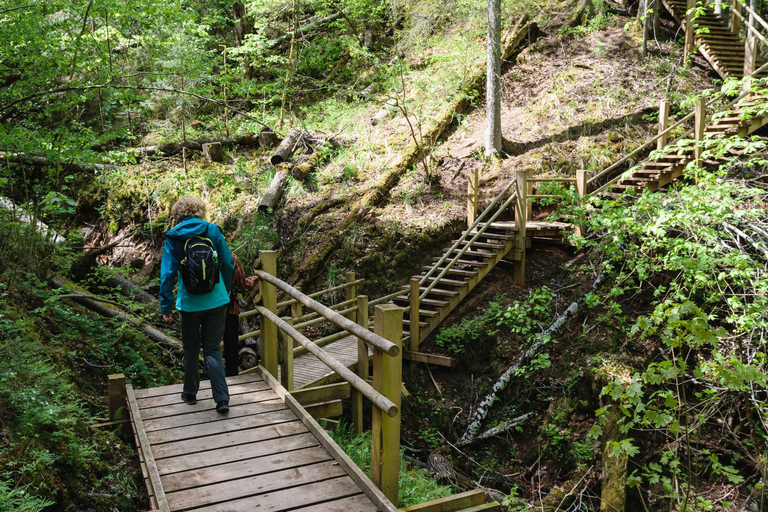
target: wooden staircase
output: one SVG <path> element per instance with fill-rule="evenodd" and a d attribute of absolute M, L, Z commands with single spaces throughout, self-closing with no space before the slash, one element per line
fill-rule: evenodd
<path fill-rule="evenodd" d="M 449 258 L 457 253 L 485 226 L 485 231 L 472 243 L 470 248 L 462 255 L 433 289 L 420 301 L 418 316 L 420 340 L 424 339 L 442 323 L 446 318 L 461 302 L 487 275 L 498 263 L 505 259 L 519 265 L 524 256 L 515 251 L 516 241 L 520 234 L 515 222 L 493 222 L 489 224 L 480 223 L 472 230 L 462 232 L 468 236 L 454 250 L 450 248 L 460 240 L 454 240 L 450 247 L 445 247 L 444 252 L 450 251 Z M 530 247 L 532 237 L 543 238 L 560 237 L 563 231 L 569 227 L 565 222 L 526 222 L 525 247 Z M 404 286 L 404 294 L 395 298 L 395 303 L 406 308 L 404 325 L 410 327 L 412 321 L 410 307 L 409 286 Z M 424 292 L 437 277 L 428 277 L 420 287 L 420 292 Z M 418 277 L 422 280 L 434 266 L 423 266 L 423 271 Z M 442 266 L 436 268 L 437 274 L 446 269 L 447 257 Z M 441 258 L 437 257 L 432 259 L 436 264 Z M 406 332 L 404 336 L 410 336 L 410 332 Z"/>
<path fill-rule="evenodd" d="M 616 195 L 630 190 L 635 193 L 640 193 L 644 189 L 655 191 L 677 179 L 682 175 L 685 168 L 694 158 L 694 150 L 690 148 L 679 154 L 675 152 L 666 154 L 655 160 L 648 160 L 642 164 L 628 175 L 610 187 L 609 193 Z M 768 114 L 744 120 L 745 110 L 764 104 L 768 100 L 765 96 L 752 94 L 745 97 L 730 110 L 723 115 L 713 119 L 707 124 L 704 130 L 704 138 L 723 138 L 735 135 L 744 137 L 754 132 L 768 123 Z"/>
<path fill-rule="evenodd" d="M 723 79 L 732 78 L 743 78 L 744 72 L 745 46 L 738 33 L 733 33 L 723 18 L 714 12 L 714 4 L 705 6 L 706 12 L 693 20 L 694 28 L 697 32 L 694 36 L 694 44 L 699 46 L 699 51 Z M 687 5 L 686 0 L 662 0 L 664 6 L 685 31 L 688 30 L 686 17 Z M 761 66 L 765 61 L 757 57 L 757 67 Z M 761 76 L 766 76 L 765 72 Z"/>

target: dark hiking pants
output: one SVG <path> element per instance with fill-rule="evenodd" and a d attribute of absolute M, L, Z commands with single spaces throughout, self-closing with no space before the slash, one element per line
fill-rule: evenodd
<path fill-rule="evenodd" d="M 226 326 L 224 334 L 224 349 L 225 371 L 226 376 L 237 376 L 239 372 L 239 315 L 228 314 L 226 316 Z"/>
<path fill-rule="evenodd" d="M 181 312 L 181 326 L 184 354 L 184 391 L 187 395 L 196 396 L 199 389 L 199 354 L 202 343 L 203 356 L 207 367 L 212 390 L 213 398 L 216 403 L 229 400 L 228 387 L 226 383 L 220 345 L 224 333 L 227 305 L 214 309 L 196 312 Z"/>

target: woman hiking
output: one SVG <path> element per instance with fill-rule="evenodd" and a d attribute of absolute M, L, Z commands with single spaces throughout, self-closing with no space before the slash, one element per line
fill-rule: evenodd
<path fill-rule="evenodd" d="M 167 233 L 161 262 L 160 291 L 161 312 L 166 323 L 172 321 L 171 313 L 174 303 L 174 286 L 179 283 L 174 305 L 180 314 L 182 339 L 184 351 L 184 383 L 181 399 L 188 404 L 195 405 L 200 382 L 198 359 L 201 346 L 210 381 L 217 412 L 226 413 L 229 409 L 229 394 L 225 377 L 220 345 L 224 332 L 226 316 L 234 269 L 233 259 L 219 227 L 205 221 L 205 205 L 199 198 L 184 195 L 171 208 L 171 218 L 177 225 Z"/>

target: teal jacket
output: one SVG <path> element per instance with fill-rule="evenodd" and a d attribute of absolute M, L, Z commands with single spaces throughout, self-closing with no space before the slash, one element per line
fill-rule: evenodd
<path fill-rule="evenodd" d="M 176 299 L 176 310 L 183 312 L 191 312 L 202 311 L 217 308 L 230 302 L 229 293 L 231 289 L 234 270 L 234 261 L 219 227 L 196 217 L 187 217 L 171 230 L 167 232 L 161 261 L 160 284 L 160 298 L 162 314 L 170 314 L 174 303 L 174 287 L 178 281 L 178 291 Z M 210 238 L 218 254 L 220 265 L 220 279 L 212 292 L 195 295 L 187 292 L 183 282 L 179 277 L 180 262 L 184 259 L 184 246 L 186 241 L 196 236 L 201 236 Z"/>

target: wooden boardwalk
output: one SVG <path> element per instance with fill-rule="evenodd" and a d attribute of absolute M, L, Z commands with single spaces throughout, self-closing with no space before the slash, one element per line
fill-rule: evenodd
<path fill-rule="evenodd" d="M 394 510 L 393 506 L 294 399 L 268 374 L 259 370 L 227 379 L 230 389 L 230 412 L 222 415 L 215 411 L 209 381 L 202 381 L 197 404 L 192 407 L 180 401 L 181 385 L 134 390 L 127 385 L 127 397 L 144 473 L 153 508 L 174 511 L 241 511 L 248 510 L 271 511 L 298 510 L 308 512 L 338 512 Z"/>
<path fill-rule="evenodd" d="M 300 389 L 339 381 L 339 376 L 313 355 L 309 353 L 304 353 L 294 358 L 294 389 Z M 350 335 L 323 346 L 323 350 L 352 370 L 356 372 L 358 350 L 357 337 Z M 369 346 L 369 359 L 372 355 L 372 350 Z"/>

